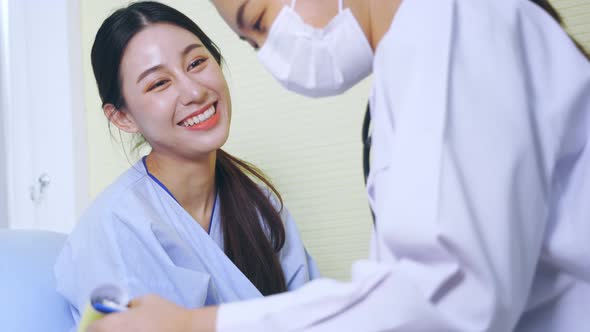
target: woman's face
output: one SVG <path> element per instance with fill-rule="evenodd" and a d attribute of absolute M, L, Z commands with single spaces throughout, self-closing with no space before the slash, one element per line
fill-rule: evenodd
<path fill-rule="evenodd" d="M 267 39 L 269 30 L 280 12 L 285 6 L 291 6 L 292 0 L 212 0 L 213 4 L 226 23 L 244 40 L 248 42 L 255 48 L 261 47 Z M 320 28 L 326 26 L 331 19 L 338 13 L 338 0 L 326 0 L 322 1 L 314 0 L 298 0 L 295 9 L 305 22 L 315 27 Z"/>
<path fill-rule="evenodd" d="M 120 67 L 122 86 L 122 92 L 125 102 L 123 112 L 129 118 L 130 126 L 127 131 L 135 131 L 141 133 L 151 146 L 154 152 L 190 159 L 203 156 L 221 147 L 228 138 L 231 115 L 231 103 L 228 87 L 219 65 L 198 37 L 186 30 L 171 24 L 159 23 L 148 26 L 131 39 L 123 55 Z"/>
<path fill-rule="evenodd" d="M 269 29 L 277 15 L 284 5 L 283 0 L 211 0 L 222 17 L 234 32 L 236 32 L 240 38 L 248 42 L 255 48 L 261 47 L 264 43 L 267 37 Z"/>

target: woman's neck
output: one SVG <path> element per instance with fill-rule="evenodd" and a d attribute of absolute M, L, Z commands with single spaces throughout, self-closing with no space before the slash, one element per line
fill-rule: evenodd
<path fill-rule="evenodd" d="M 152 151 L 146 158 L 146 164 L 150 173 L 163 183 L 182 207 L 207 231 L 209 230 L 212 211 L 216 196 L 215 183 L 215 172 L 216 152 L 212 152 L 206 157 L 196 160 L 189 160 L 177 158 L 155 152 Z"/>

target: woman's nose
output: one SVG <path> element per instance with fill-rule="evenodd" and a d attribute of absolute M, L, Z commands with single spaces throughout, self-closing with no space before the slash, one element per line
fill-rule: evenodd
<path fill-rule="evenodd" d="M 184 77 L 179 83 L 179 97 L 181 104 L 186 106 L 195 103 L 199 103 L 203 102 L 206 98 L 207 93 L 205 87 L 198 82 L 193 79 L 189 77 Z"/>

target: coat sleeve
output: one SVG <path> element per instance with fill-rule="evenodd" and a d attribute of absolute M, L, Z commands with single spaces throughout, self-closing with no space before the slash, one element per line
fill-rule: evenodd
<path fill-rule="evenodd" d="M 558 175 L 567 178 L 585 148 L 588 137 L 588 113 L 590 109 L 590 66 L 565 33 L 548 15 L 530 1 L 442 0 L 415 0 L 403 2 L 388 33 L 378 47 L 375 60 L 372 108 L 374 156 L 368 189 L 376 220 L 371 259 L 353 265 L 351 282 L 344 283 L 322 279 L 313 281 L 296 291 L 253 301 L 221 305 L 216 323 L 218 331 L 395 331 L 414 332 L 437 331 L 512 331 L 524 311 L 544 243 L 553 223 L 559 223 L 555 202 L 559 200 Z M 590 270 L 586 264 L 576 267 L 588 277 Z"/>

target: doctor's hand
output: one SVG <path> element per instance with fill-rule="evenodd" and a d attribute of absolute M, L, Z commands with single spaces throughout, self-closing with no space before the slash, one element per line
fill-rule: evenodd
<path fill-rule="evenodd" d="M 215 331 L 215 327 L 217 312 L 217 307 L 208 307 L 200 309 L 191 310 L 183 308 L 158 296 L 152 295 L 134 299 L 130 304 L 130 309 L 124 312 L 110 314 L 90 325 L 87 331 L 90 332 L 196 332 Z"/>

